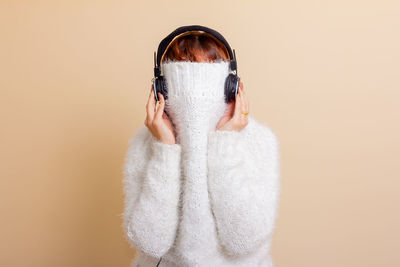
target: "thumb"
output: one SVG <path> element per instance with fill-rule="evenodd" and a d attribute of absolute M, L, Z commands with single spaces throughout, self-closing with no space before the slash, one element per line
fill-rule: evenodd
<path fill-rule="evenodd" d="M 230 104 L 229 102 L 226 112 L 227 115 L 231 115 L 232 117 L 234 110 L 235 104 L 233 100 Z"/>

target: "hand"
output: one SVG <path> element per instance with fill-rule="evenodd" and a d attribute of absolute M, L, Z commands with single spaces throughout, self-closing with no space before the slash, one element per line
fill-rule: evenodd
<path fill-rule="evenodd" d="M 159 103 L 157 111 L 156 108 L 156 102 L 154 94 L 153 84 L 151 90 L 146 107 L 147 115 L 144 123 L 148 128 L 155 138 L 159 140 L 160 142 L 168 144 L 175 144 L 176 142 L 175 137 L 175 133 L 173 125 L 171 121 L 168 117 L 164 111 L 165 103 L 164 98 L 162 94 L 158 93 Z"/>
<path fill-rule="evenodd" d="M 243 89 L 243 84 L 244 83 L 240 82 L 239 91 L 237 95 L 235 100 L 228 104 L 228 108 L 227 110 L 220 120 L 217 126 L 217 130 L 234 130 L 239 131 L 243 129 L 248 123 L 248 115 L 243 114 L 242 111 L 249 111 L 249 106 L 247 98 L 245 93 Z"/>

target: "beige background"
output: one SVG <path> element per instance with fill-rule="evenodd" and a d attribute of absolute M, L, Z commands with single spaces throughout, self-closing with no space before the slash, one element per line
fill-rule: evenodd
<path fill-rule="evenodd" d="M 171 1 L 0 1 L 0 73 L 1 103 L 0 160 L 1 164 L 0 205 L 0 266 L 51 267 L 128 266 L 135 253 L 123 237 L 121 215 L 123 209 L 122 166 L 129 139 L 143 122 L 153 66 L 153 52 L 162 38 L 180 25 L 199 24 L 219 30 L 237 51 L 238 70 L 248 94 L 251 112 L 257 119 L 266 123 L 276 132 L 281 144 L 282 194 L 272 252 L 276 267 L 400 266 L 399 192 L 400 184 L 400 90 L 400 33 L 399 5 L 389 1 Z"/>

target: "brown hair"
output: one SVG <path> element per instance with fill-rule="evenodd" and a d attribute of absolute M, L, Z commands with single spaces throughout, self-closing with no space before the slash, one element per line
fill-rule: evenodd
<path fill-rule="evenodd" d="M 162 60 L 162 62 L 167 61 L 192 61 L 197 62 L 202 61 L 201 59 L 205 57 L 209 62 L 218 61 L 229 61 L 229 55 L 224 45 L 212 37 L 205 33 L 199 32 L 195 32 L 179 37 L 171 43 L 169 47 L 168 47 Z"/>

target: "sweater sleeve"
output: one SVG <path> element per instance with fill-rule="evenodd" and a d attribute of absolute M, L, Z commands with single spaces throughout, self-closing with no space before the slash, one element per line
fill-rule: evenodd
<path fill-rule="evenodd" d="M 158 141 L 145 126 L 142 126 L 129 142 L 129 148 L 126 154 L 124 169 L 124 182 L 125 204 L 123 216 L 123 223 L 126 236 L 132 245 L 149 255 L 158 258 L 165 254 L 172 245 L 174 241 L 178 224 L 178 209 L 180 190 L 180 168 L 181 148 L 180 144 L 169 145 Z"/>
<path fill-rule="evenodd" d="M 229 255 L 238 256 L 247 254 L 255 250 L 270 239 L 274 228 L 280 191 L 279 143 L 275 134 L 264 124 L 258 122 L 249 115 L 249 124 L 240 131 L 215 131 L 209 133 L 208 150 L 208 164 L 209 168 L 208 179 L 211 204 L 216 221 L 218 238 L 223 248 Z"/>

